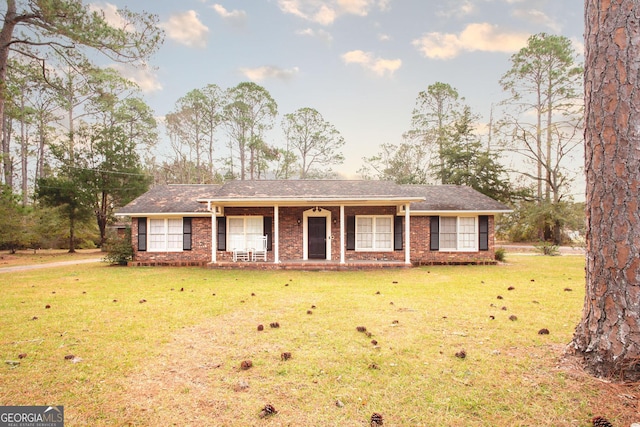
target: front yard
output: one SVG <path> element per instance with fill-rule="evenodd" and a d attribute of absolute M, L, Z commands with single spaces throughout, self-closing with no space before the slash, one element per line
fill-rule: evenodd
<path fill-rule="evenodd" d="M 579 319 L 584 295 L 584 258 L 579 256 L 546 257 L 509 255 L 506 264 L 495 266 L 458 266 L 358 272 L 222 271 L 197 268 L 123 268 L 98 264 L 1 274 L 0 333 L 1 374 L 0 405 L 64 405 L 66 426 L 154 426 L 158 425 L 259 426 L 368 426 L 372 413 L 382 414 L 386 426 L 588 426 L 593 415 L 605 416 L 617 427 L 640 421 L 637 402 L 638 385 L 617 386 L 587 377 L 575 362 L 562 356 Z M 278 413 L 261 417 L 261 410 L 269 403 Z M 241 363 L 250 361 L 252 366 L 244 370 Z"/>

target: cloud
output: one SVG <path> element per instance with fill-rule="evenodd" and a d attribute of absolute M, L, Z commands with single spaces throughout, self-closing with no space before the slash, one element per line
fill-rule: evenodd
<path fill-rule="evenodd" d="M 346 15 L 367 16 L 374 7 L 380 10 L 388 10 L 389 0 L 278 0 L 278 5 L 282 12 L 325 26 L 331 25 L 339 16 Z"/>
<path fill-rule="evenodd" d="M 228 11 L 225 7 L 219 4 L 215 4 L 210 7 L 218 14 L 218 15 L 235 25 L 241 26 L 245 24 L 247 15 L 245 11 L 239 10 Z"/>
<path fill-rule="evenodd" d="M 513 16 L 524 21 L 546 26 L 555 33 L 561 33 L 562 29 L 562 25 L 542 11 L 537 9 L 527 9 L 521 8 L 519 9 L 515 9 L 512 13 Z"/>
<path fill-rule="evenodd" d="M 158 25 L 165 30 L 169 38 L 179 43 L 189 47 L 206 47 L 206 36 L 209 30 L 199 19 L 194 9 L 185 12 L 172 15 L 167 22 L 164 22 Z"/>
<path fill-rule="evenodd" d="M 95 12 L 102 13 L 106 22 L 111 26 L 115 28 L 122 29 L 126 29 L 129 22 L 121 16 L 118 10 L 117 6 L 110 3 L 94 3 L 89 5 L 89 11 Z"/>
<path fill-rule="evenodd" d="M 329 43 L 333 40 L 333 36 L 328 32 L 324 30 L 320 29 L 321 30 L 315 30 L 311 28 L 307 28 L 305 29 L 296 31 L 296 34 L 304 36 L 314 37 Z"/>
<path fill-rule="evenodd" d="M 509 53 L 517 51 L 526 45 L 529 34 L 522 32 L 501 31 L 498 26 L 487 23 L 474 23 L 468 25 L 461 33 L 456 34 L 433 32 L 424 34 L 421 38 L 413 40 L 412 44 L 427 58 L 440 59 L 451 59 L 466 51 L 476 51 Z"/>
<path fill-rule="evenodd" d="M 240 71 L 243 75 L 252 81 L 259 82 L 268 79 L 273 79 L 286 81 L 290 80 L 297 75 L 299 71 L 298 67 L 294 67 L 290 69 L 284 69 L 272 66 L 261 66 L 263 67 L 251 68 L 241 68 Z"/>
<path fill-rule="evenodd" d="M 470 15 L 474 13 L 477 9 L 475 4 L 469 0 L 455 0 L 452 4 L 452 1 L 442 5 L 442 8 L 436 13 L 438 17 L 449 18 L 454 17 L 458 18 Z"/>
<path fill-rule="evenodd" d="M 158 80 L 156 75 L 150 67 L 145 64 L 141 67 L 135 67 L 122 64 L 112 64 L 111 68 L 115 69 L 123 77 L 137 84 L 142 92 L 147 93 L 155 92 L 161 90 L 162 86 Z"/>
<path fill-rule="evenodd" d="M 386 74 L 391 75 L 402 66 L 402 62 L 400 59 L 394 59 L 392 60 L 380 58 L 375 58 L 373 54 L 369 52 L 365 52 L 361 50 L 353 50 L 342 55 L 342 59 L 347 64 L 359 64 L 364 68 L 373 72 L 377 75 L 382 77 Z"/>

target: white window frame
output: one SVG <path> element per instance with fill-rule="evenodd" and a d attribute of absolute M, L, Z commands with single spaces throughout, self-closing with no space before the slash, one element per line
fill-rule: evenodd
<path fill-rule="evenodd" d="M 182 217 L 148 218 L 147 223 L 147 252 L 183 252 L 184 221 Z"/>
<path fill-rule="evenodd" d="M 356 215 L 355 234 L 355 250 L 362 252 L 392 252 L 394 249 L 394 219 L 393 215 Z M 365 219 L 371 219 L 371 247 L 363 247 L 361 236 L 363 233 L 359 231 L 360 220 L 361 221 Z M 386 232 L 380 231 L 378 230 L 379 226 L 378 222 L 383 219 L 389 221 L 390 231 Z M 384 234 L 388 235 L 388 240 L 381 241 L 380 237 Z M 380 242 L 388 243 L 388 247 L 379 247 Z"/>
<path fill-rule="evenodd" d="M 479 247 L 479 222 L 477 216 L 440 216 L 439 233 L 439 251 L 460 252 L 477 252 Z M 455 218 L 455 247 L 446 247 L 443 237 L 453 233 L 444 233 L 443 219 L 450 219 Z M 467 229 L 472 226 L 474 231 L 461 232 L 461 230 Z"/>
<path fill-rule="evenodd" d="M 253 242 L 256 237 L 264 236 L 264 217 L 253 215 L 251 216 L 227 216 L 226 233 L 226 237 L 227 251 L 232 251 L 235 249 L 245 250 L 253 248 Z M 242 220 L 242 233 L 232 233 L 231 223 L 239 221 Z M 259 222 L 259 232 L 248 230 L 247 223 L 251 221 Z M 239 247 L 234 247 L 236 242 L 236 237 L 241 242 Z"/>

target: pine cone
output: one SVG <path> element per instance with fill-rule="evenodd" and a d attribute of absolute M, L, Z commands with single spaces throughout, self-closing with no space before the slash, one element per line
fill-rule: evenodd
<path fill-rule="evenodd" d="M 243 370 L 247 370 L 251 368 L 252 366 L 253 365 L 251 360 L 245 360 L 241 362 L 240 367 Z"/>
<path fill-rule="evenodd" d="M 373 427 L 382 426 L 383 424 L 383 417 L 381 414 L 377 413 L 373 413 L 371 416 L 370 426 Z"/>
<path fill-rule="evenodd" d="M 292 356 L 291 352 L 283 352 L 281 355 L 281 359 L 282 361 L 286 361 L 290 359 Z"/>
<path fill-rule="evenodd" d="M 261 409 L 260 416 L 262 418 L 272 415 L 277 414 L 278 411 L 270 404 L 266 404 L 262 410 Z"/>
<path fill-rule="evenodd" d="M 273 328 L 279 328 L 280 326 L 278 322 L 272 322 L 271 324 L 270 322 L 270 327 Z"/>
<path fill-rule="evenodd" d="M 359 332 L 364 332 L 362 333 L 366 332 L 366 327 L 362 326 L 358 326 L 357 328 L 356 326 L 356 330 Z"/>
<path fill-rule="evenodd" d="M 602 417 L 598 416 L 592 419 L 593 425 L 595 427 L 613 427 L 613 425 L 606 419 Z"/>

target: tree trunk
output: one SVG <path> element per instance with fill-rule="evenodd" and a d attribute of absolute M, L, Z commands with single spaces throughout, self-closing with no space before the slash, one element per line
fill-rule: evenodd
<path fill-rule="evenodd" d="M 4 17 L 3 26 L 0 32 L 0 136 L 3 140 L 3 150 L 9 151 L 9 142 L 7 133 L 4 129 L 5 121 L 6 81 L 7 69 L 9 55 L 10 45 L 15 27 L 17 22 L 16 17 L 16 4 L 15 0 L 7 0 L 7 9 Z M 4 164 L 5 184 L 10 185 L 12 180 L 12 169 L 10 161 L 5 152 Z"/>
<path fill-rule="evenodd" d="M 640 239 L 640 168 L 640 62 L 640 26 L 637 13 L 637 0 L 585 0 L 585 42 L 586 46 L 585 67 L 585 144 L 587 243 L 586 294 L 581 323 L 577 326 L 570 349 L 583 358 L 588 370 L 597 376 L 629 381 L 640 380 Z"/>

